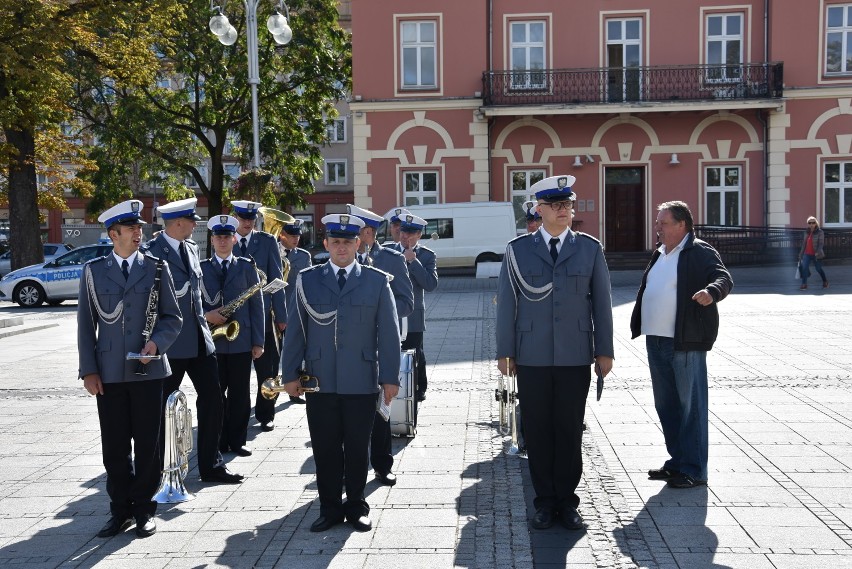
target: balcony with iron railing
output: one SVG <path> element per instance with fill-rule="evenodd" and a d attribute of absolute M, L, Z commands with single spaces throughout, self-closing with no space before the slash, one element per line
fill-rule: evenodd
<path fill-rule="evenodd" d="M 639 103 L 669 103 L 703 101 L 738 101 L 776 99 L 783 97 L 783 63 L 778 62 L 729 65 L 652 66 L 617 68 L 520 70 L 516 71 L 492 71 L 483 73 L 483 95 L 485 107 L 556 105 L 621 105 Z"/>

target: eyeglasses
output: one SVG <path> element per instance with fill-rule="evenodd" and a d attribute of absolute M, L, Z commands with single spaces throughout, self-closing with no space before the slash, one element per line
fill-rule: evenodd
<path fill-rule="evenodd" d="M 569 209 L 573 207 L 573 202 L 569 201 L 561 201 L 559 202 L 546 203 L 543 205 L 548 205 L 551 209 L 555 211 L 559 211 Z"/>

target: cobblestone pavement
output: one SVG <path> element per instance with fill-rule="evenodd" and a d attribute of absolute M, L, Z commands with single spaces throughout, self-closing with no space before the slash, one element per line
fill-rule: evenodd
<path fill-rule="evenodd" d="M 690 490 L 669 490 L 663 483 L 647 480 L 645 472 L 667 458 L 653 405 L 642 340 L 629 339 L 629 318 L 640 272 L 613 272 L 617 359 L 600 402 L 588 401 L 580 511 L 589 526 L 584 532 L 530 530 L 527 522 L 532 500 L 526 462 L 503 452 L 507 441 L 496 432 L 494 343 L 495 279 L 443 278 L 436 293 L 428 294 L 426 348 L 430 389 L 421 410 L 418 436 L 394 441 L 398 485 L 390 489 L 371 480 L 367 489 L 374 529 L 362 534 L 343 524 L 322 535 L 307 532 L 318 513 L 314 470 L 303 407 L 280 402 L 275 431 L 264 433 L 250 425 L 251 458 L 231 458 L 229 468 L 248 477 L 240 487 L 200 484 L 193 456 L 187 484 L 196 497 L 188 503 L 159 508 L 157 535 L 141 541 L 131 531 L 106 541 L 93 536 L 106 520 L 108 509 L 95 405 L 77 381 L 75 303 L 30 312 L 0 302 L 0 318 L 23 315 L 28 324 L 49 323 L 57 326 L 0 338 L 0 501 L 0 564 L 28 567 L 367 567 L 662 568 L 852 568 L 852 266 L 828 266 L 831 289 L 800 291 L 785 269 L 734 269 L 735 292 L 720 305 L 722 324 L 719 341 L 709 356 L 711 440 L 709 486 Z M 191 382 L 182 385 L 194 402 Z"/>

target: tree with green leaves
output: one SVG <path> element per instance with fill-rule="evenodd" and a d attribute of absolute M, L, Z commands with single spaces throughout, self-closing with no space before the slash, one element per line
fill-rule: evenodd
<path fill-rule="evenodd" d="M 209 215 L 219 214 L 234 196 L 235 189 L 244 192 L 238 197 L 254 199 L 279 208 L 303 203 L 303 196 L 313 191 L 313 181 L 322 176 L 320 145 L 327 140 L 327 125 L 337 115 L 334 104 L 349 91 L 351 70 L 351 45 L 348 33 L 339 27 L 336 0 L 293 0 L 288 3 L 293 40 L 285 46 L 277 46 L 263 24 L 276 7 L 277 2 L 259 2 L 258 56 L 260 75 L 257 100 L 260 122 L 261 171 L 240 175 L 240 184 L 231 184 L 224 174 L 223 156 L 235 156 L 244 168 L 250 164 L 252 148 L 252 109 L 248 71 L 244 4 L 232 1 L 221 7 L 239 33 L 236 44 L 223 46 L 206 26 L 212 14 L 208 0 L 186 0 L 186 18 L 150 44 L 160 63 L 157 77 L 145 86 L 123 84 L 86 57 L 76 57 L 68 63 L 78 86 L 73 105 L 98 140 L 91 156 L 100 168 L 89 178 L 96 187 L 92 207 L 97 210 L 133 194 L 128 179 L 159 179 L 169 200 L 193 194 L 183 183 L 190 176 L 208 201 Z M 246 182 L 270 175 L 273 183 L 257 185 Z M 203 165 L 209 165 L 209 178 L 204 175 Z"/>
<path fill-rule="evenodd" d="M 149 49 L 155 38 L 161 38 L 182 19 L 182 5 L 173 0 L 152 0 L 142 3 L 113 2 L 102 0 L 16 0 L 0 2 L 0 160 L 0 202 L 9 206 L 13 269 L 43 260 L 39 222 L 39 207 L 65 209 L 65 191 L 84 196 L 93 190 L 90 179 L 96 164 L 87 158 L 74 124 L 74 109 L 68 104 L 74 97 L 76 80 L 67 64 L 69 54 L 82 53 L 112 77 L 126 85 L 150 83 L 159 68 L 159 61 Z M 39 173 L 46 182 L 39 187 Z"/>

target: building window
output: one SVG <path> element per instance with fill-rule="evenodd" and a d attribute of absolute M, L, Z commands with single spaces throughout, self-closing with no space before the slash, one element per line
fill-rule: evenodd
<path fill-rule="evenodd" d="M 187 173 L 185 177 L 184 183 L 187 187 L 194 188 L 198 188 L 199 185 L 195 177 Z M 196 167 L 205 185 L 208 183 L 208 177 L 207 175 L 208 169 L 206 164 L 202 164 L 197 166 Z"/>
<path fill-rule="evenodd" d="M 707 64 L 714 67 L 708 70 L 708 79 L 714 81 L 738 81 L 742 75 L 743 18 L 742 14 L 714 14 L 707 16 L 706 27 L 706 43 Z"/>
<path fill-rule="evenodd" d="M 437 52 L 436 21 L 406 21 L 401 23 L 401 71 L 403 88 L 437 88 Z"/>
<path fill-rule="evenodd" d="M 512 187 L 511 192 L 511 196 L 516 222 L 516 227 L 518 234 L 522 234 L 526 233 L 526 211 L 523 206 L 526 201 L 535 199 L 534 194 L 530 191 L 530 187 L 534 184 L 544 179 L 546 175 L 545 169 L 534 169 L 532 170 L 519 170 L 511 172 Z"/>
<path fill-rule="evenodd" d="M 438 172 L 404 172 L 404 202 L 405 206 L 414 205 L 429 205 L 438 203 Z"/>
<path fill-rule="evenodd" d="M 705 179 L 706 223 L 709 225 L 736 226 L 741 224 L 741 168 L 737 166 L 713 166 L 706 169 Z"/>
<path fill-rule="evenodd" d="M 852 5 L 835 5 L 828 7 L 827 14 L 826 47 L 826 73 L 852 73 L 852 34 Z"/>
<path fill-rule="evenodd" d="M 236 180 L 239 176 L 241 172 L 240 164 L 234 163 L 224 163 L 223 165 L 224 175 L 226 179 L 232 182 Z"/>
<path fill-rule="evenodd" d="M 325 181 L 326 185 L 347 185 L 347 164 L 346 160 L 326 160 L 325 175 Z"/>
<path fill-rule="evenodd" d="M 852 224 L 852 162 L 843 162 L 839 163 L 826 163 L 824 167 L 824 225 L 847 225 Z"/>
<path fill-rule="evenodd" d="M 637 18 L 629 19 L 609 19 L 606 23 L 607 36 L 606 40 L 608 101 L 615 102 L 640 100 L 642 91 L 642 74 L 640 69 L 643 60 L 642 51 L 642 20 Z"/>
<path fill-rule="evenodd" d="M 544 21 L 533 21 L 529 22 L 512 22 L 510 27 L 511 49 L 512 88 L 519 89 L 540 89 L 545 87 L 546 83 L 545 39 L 546 25 Z"/>
<path fill-rule="evenodd" d="M 345 130 L 346 123 L 345 119 L 334 119 L 327 127 L 327 132 L 329 143 L 346 143 L 346 128 Z"/>

